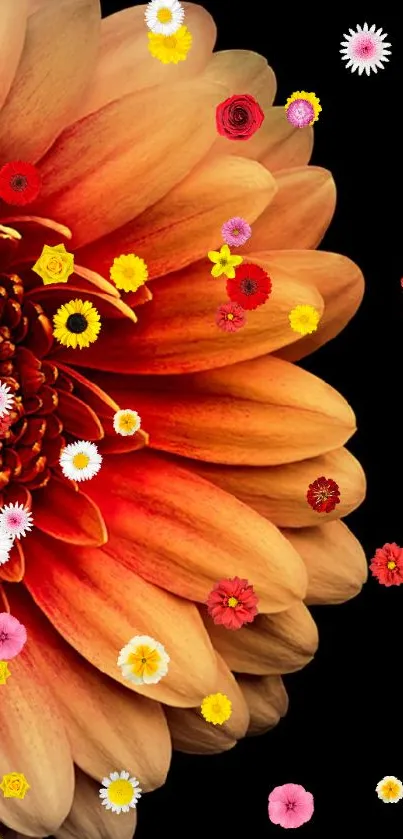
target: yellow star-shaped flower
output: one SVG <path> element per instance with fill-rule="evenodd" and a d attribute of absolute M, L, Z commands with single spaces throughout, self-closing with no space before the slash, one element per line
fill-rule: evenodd
<path fill-rule="evenodd" d="M 16 798 L 23 799 L 30 787 L 23 773 L 13 772 L 4 775 L 0 784 L 0 788 L 3 792 L 4 798 Z"/>
<path fill-rule="evenodd" d="M 39 258 L 32 269 L 41 277 L 45 285 L 55 283 L 66 283 L 69 276 L 74 272 L 74 256 L 69 252 L 67 252 L 64 243 L 56 246 L 51 246 L 45 245 Z"/>
<path fill-rule="evenodd" d="M 0 661 L 0 685 L 6 684 L 6 680 L 11 676 L 11 674 L 8 667 L 8 662 L 6 661 Z"/>
<path fill-rule="evenodd" d="M 213 277 L 218 277 L 224 274 L 227 278 L 231 279 L 235 278 L 235 267 L 239 265 L 243 262 L 243 257 L 236 255 L 232 255 L 227 244 L 224 244 L 221 248 L 219 252 L 212 251 L 208 252 L 208 258 L 214 263 L 211 273 Z"/>

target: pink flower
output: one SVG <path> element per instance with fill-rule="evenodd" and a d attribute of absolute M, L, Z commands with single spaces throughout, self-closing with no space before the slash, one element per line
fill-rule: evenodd
<path fill-rule="evenodd" d="M 20 538 L 26 535 L 26 531 L 31 531 L 33 524 L 32 513 L 22 504 L 16 502 L 4 506 L 0 511 L 0 527 L 13 536 L 13 538 Z"/>
<path fill-rule="evenodd" d="M 244 245 L 251 235 L 251 227 L 245 220 L 239 217 L 235 217 L 224 223 L 221 231 L 223 240 L 230 246 L 235 247 Z"/>
<path fill-rule="evenodd" d="M 236 303 L 231 301 L 218 307 L 216 315 L 216 323 L 218 327 L 224 331 L 231 332 L 237 331 L 245 325 L 246 321 L 245 313 L 242 307 Z"/>
<path fill-rule="evenodd" d="M 370 569 L 373 576 L 377 578 L 379 583 L 388 587 L 395 585 L 397 586 L 403 583 L 403 549 L 395 543 L 386 543 L 382 548 L 378 548 L 370 564 Z"/>
<path fill-rule="evenodd" d="M 257 606 L 258 598 L 254 591 L 253 586 L 249 584 L 247 580 L 236 577 L 232 579 L 223 579 L 216 584 L 210 593 L 206 603 L 209 615 L 213 618 L 214 623 L 218 625 L 222 625 L 226 628 L 232 630 L 237 630 L 247 623 L 251 623 L 258 612 Z"/>
<path fill-rule="evenodd" d="M 313 795 L 305 790 L 302 786 L 298 784 L 289 783 L 277 787 L 270 793 L 268 801 L 268 813 L 270 821 L 274 824 L 277 824 L 284 828 L 295 828 L 299 827 L 310 820 L 314 811 L 314 804 Z"/>
<path fill-rule="evenodd" d="M 7 613 L 0 613 L 0 660 L 6 661 L 12 659 L 20 653 L 26 642 L 27 638 L 27 633 L 25 627 L 14 617 Z"/>

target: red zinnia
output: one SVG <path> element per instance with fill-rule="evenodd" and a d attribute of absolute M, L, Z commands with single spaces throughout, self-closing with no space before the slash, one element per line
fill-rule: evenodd
<path fill-rule="evenodd" d="M 246 321 L 244 310 L 237 303 L 229 302 L 225 304 L 223 304 L 217 309 L 216 318 L 216 324 L 223 330 L 229 332 L 233 332 L 237 331 L 245 325 Z"/>
<path fill-rule="evenodd" d="M 254 591 L 253 586 L 249 584 L 247 580 L 235 577 L 232 579 L 224 579 L 217 583 L 210 593 L 206 604 L 208 609 L 209 614 L 213 619 L 214 623 L 218 625 L 222 625 L 226 628 L 232 630 L 237 630 L 247 623 L 251 623 L 258 612 L 257 607 L 258 599 Z"/>
<path fill-rule="evenodd" d="M 29 163 L 21 161 L 15 161 L 5 164 L 0 170 L 0 196 L 6 203 L 14 205 L 23 206 L 33 202 L 38 196 L 41 186 L 41 179 L 38 171 L 35 166 Z"/>
<path fill-rule="evenodd" d="M 307 501 L 315 512 L 324 512 L 328 513 L 334 510 L 335 506 L 340 502 L 340 491 L 338 485 L 334 480 L 326 478 L 322 476 L 317 479 L 311 484 L 309 486 L 307 494 Z"/>
<path fill-rule="evenodd" d="M 403 549 L 395 543 L 386 543 L 383 547 L 377 549 L 375 555 L 370 564 L 370 569 L 374 577 L 378 579 L 379 583 L 389 587 L 393 585 L 400 585 L 403 581 Z"/>
<path fill-rule="evenodd" d="M 236 270 L 236 275 L 234 279 L 229 279 L 226 286 L 228 295 L 231 301 L 238 303 L 243 309 L 252 310 L 265 303 L 271 293 L 272 285 L 271 280 L 267 273 L 260 267 L 254 264 L 248 263 L 242 263 Z"/>

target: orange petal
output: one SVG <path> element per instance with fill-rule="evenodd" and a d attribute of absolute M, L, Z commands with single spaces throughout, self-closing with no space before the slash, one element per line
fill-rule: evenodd
<path fill-rule="evenodd" d="M 300 554 L 306 565 L 309 577 L 308 592 L 305 601 L 310 605 L 335 604 L 344 602 L 356 596 L 360 591 L 368 576 L 368 567 L 364 552 L 360 544 L 345 524 L 341 522 L 332 522 L 320 526 L 297 530 L 285 530 L 284 533 Z"/>
<path fill-rule="evenodd" d="M 314 136 L 312 127 L 307 127 L 303 129 L 293 127 L 287 120 L 284 107 L 273 107 L 267 113 L 263 124 L 257 135 L 261 138 L 265 138 L 264 148 L 257 158 L 271 172 L 308 165 L 312 152 Z"/>
<path fill-rule="evenodd" d="M 13 0 L 2 0 L 0 7 L 0 42 L 1 46 L 0 53 L 0 108 L 6 100 L 19 63 L 25 39 L 27 16 L 27 0 L 20 0 L 17 6 Z"/>
<path fill-rule="evenodd" d="M 160 457 L 144 452 L 134 457 L 107 458 L 102 470 L 89 484 L 88 491 L 92 499 L 103 509 L 110 538 L 119 543 L 119 557 L 123 565 L 150 582 L 187 599 L 205 602 L 217 579 L 236 576 L 250 578 L 260 599 L 259 606 L 262 611 L 277 612 L 305 596 L 306 580 L 300 559 L 275 528 L 237 500 L 196 476 Z M 248 564 L 253 555 L 253 570 Z"/>
<path fill-rule="evenodd" d="M 4 564 L 0 565 L 0 579 L 7 582 L 16 583 L 21 582 L 24 576 L 25 570 L 25 559 L 23 550 L 19 541 L 17 539 L 13 545 L 10 552 L 8 561 Z"/>
<path fill-rule="evenodd" d="M 275 175 L 278 191 L 268 208 L 253 225 L 252 236 L 242 249 L 243 254 L 274 249 L 300 249 L 317 247 L 328 227 L 334 212 L 336 201 L 335 185 L 330 172 L 319 167 L 304 167 L 277 171 Z"/>
<path fill-rule="evenodd" d="M 343 329 L 353 316 L 360 304 L 364 293 L 364 278 L 358 266 L 346 257 L 336 254 L 319 251 L 285 251 L 259 255 L 263 258 L 269 258 L 274 272 L 277 265 L 288 271 L 294 277 L 302 282 L 315 288 L 324 299 L 325 309 L 317 331 L 278 352 L 279 357 L 294 361 L 301 359 L 332 339 Z"/>
<path fill-rule="evenodd" d="M 58 402 L 57 411 L 66 432 L 80 439 L 100 441 L 104 435 L 103 427 L 97 416 L 91 408 L 73 395 L 60 389 L 58 392 Z"/>
<path fill-rule="evenodd" d="M 213 20 L 207 11 L 198 4 L 182 3 L 186 16 L 185 23 L 193 37 L 193 43 L 186 60 L 168 68 L 150 55 L 148 47 L 147 29 L 144 18 L 145 5 L 125 9 L 102 20 L 101 27 L 100 56 L 90 85 L 82 102 L 78 119 L 99 110 L 108 103 L 131 93 L 158 85 L 166 85 L 170 91 L 172 85 L 183 79 L 190 79 L 201 72 L 210 58 L 216 37 L 216 28 Z"/>
<path fill-rule="evenodd" d="M 99 443 L 98 450 L 102 455 L 109 454 L 126 454 L 130 452 L 138 451 L 149 445 L 149 435 L 141 429 L 133 435 L 124 437 L 114 432 L 113 425 L 109 434 L 106 430 L 104 439 Z"/>
<path fill-rule="evenodd" d="M 165 782 L 171 758 L 171 745 L 169 732 L 163 711 L 158 703 L 136 695 L 103 675 L 74 651 L 54 630 L 32 601 L 28 594 L 19 595 L 19 601 L 24 605 L 26 617 L 25 622 L 29 637 L 37 650 L 41 673 L 52 688 L 68 734 L 74 761 L 81 769 L 99 782 L 116 767 L 122 767 L 139 779 L 141 788 L 146 792 L 160 786 Z"/>
<path fill-rule="evenodd" d="M 130 387 L 123 376 L 94 373 L 94 379 L 117 401 L 126 402 L 129 391 L 136 394 L 136 407 L 150 436 L 150 447 L 204 461 L 243 466 L 277 465 L 301 460 L 330 451 L 344 444 L 355 432 L 355 417 L 347 402 L 331 387 L 311 374 L 279 359 L 268 356 L 215 370 L 178 377 L 161 376 L 151 389 L 144 377 L 130 377 Z"/>
<path fill-rule="evenodd" d="M 181 710 L 173 708 L 165 708 L 166 715 L 172 739 L 173 749 L 191 754 L 214 754 L 229 750 L 235 746 L 237 741 L 245 735 L 249 725 L 249 716 L 246 702 L 234 677 L 221 657 L 217 654 L 217 681 L 212 693 L 220 692 L 228 697 L 232 704 L 232 713 L 230 719 L 222 725 L 214 725 L 206 722 L 201 713 L 200 707 L 196 708 Z"/>
<path fill-rule="evenodd" d="M 225 467 L 200 463 L 186 465 L 208 480 L 235 496 L 279 527 L 303 527 L 320 524 L 344 517 L 349 514 L 361 504 L 365 496 L 366 488 L 365 475 L 358 461 L 343 447 L 315 458 L 291 464 L 268 468 L 247 468 Z M 306 494 L 310 483 L 322 475 L 332 478 L 338 485 L 341 493 L 340 502 L 331 513 L 319 514 L 311 508 L 306 499 Z"/>
<path fill-rule="evenodd" d="M 39 167 L 44 184 L 39 201 L 47 214 L 60 220 L 75 230 L 74 247 L 78 248 L 122 226 L 159 200 L 177 183 L 184 178 L 208 151 L 215 137 L 215 108 L 223 94 L 220 86 L 201 80 L 193 80 L 170 87 L 169 97 L 164 87 L 153 88 L 129 95 L 107 105 L 103 109 L 73 125 L 61 135 Z M 106 194 L 114 195 L 105 213 L 104 203 Z M 169 165 L 167 165 L 166 149 L 169 149 Z M 128 188 L 130 184 L 136 184 L 135 189 Z"/>
<path fill-rule="evenodd" d="M 22 653 L 10 662 L 11 677 L 8 686 L 2 690 L 0 708 L 1 747 L 0 752 L 0 776 L 11 771 L 17 771 L 23 773 L 31 787 L 23 800 L 0 798 L 0 819 L 10 827 L 32 836 L 46 836 L 55 833 L 69 812 L 73 798 L 74 784 L 74 773 L 69 744 L 57 704 L 40 668 L 40 657 L 28 634 L 28 639 Z M 8 592 L 12 614 L 25 624 L 27 616 L 18 599 L 19 586 L 10 586 Z"/>
<path fill-rule="evenodd" d="M 18 157 L 35 163 L 53 143 L 62 128 L 70 121 L 83 94 L 95 63 L 98 45 L 100 16 L 98 0 L 58 0 L 58 2 L 45 6 L 29 17 L 24 48 L 12 86 L 0 114 L 0 162 L 16 159 L 14 150 L 18 149 Z M 13 26 L 16 13 L 13 5 Z"/>
<path fill-rule="evenodd" d="M 114 415 L 120 406 L 110 398 L 110 396 L 99 388 L 91 381 L 72 368 L 57 361 L 57 368 L 64 373 L 73 384 L 74 389 L 73 393 L 96 413 L 102 420 L 107 419 L 112 419 Z"/>
<path fill-rule="evenodd" d="M 35 526 L 49 535 L 73 545 L 90 546 L 96 547 L 105 544 L 108 539 L 106 527 L 100 511 L 96 504 L 82 491 L 77 492 L 66 484 L 52 478 L 45 488 L 37 490 L 35 494 Z"/>
<path fill-rule="evenodd" d="M 230 631 L 221 626 L 216 625 L 208 615 L 202 615 L 215 648 L 225 660 L 230 669 L 236 672 L 257 675 L 275 675 L 294 672 L 304 667 L 314 656 L 318 643 L 318 635 L 316 625 L 307 608 L 302 603 L 298 603 L 288 610 L 273 616 L 258 614 L 253 623 L 235 631 Z"/>
<path fill-rule="evenodd" d="M 36 530 L 30 537 L 29 547 L 34 557 L 24 581 L 37 604 L 64 638 L 82 655 L 102 672 L 140 694 L 176 707 L 193 707 L 210 691 L 216 676 L 216 663 L 212 647 L 196 607 L 192 604 L 149 584 L 122 563 L 119 551 L 114 545 L 113 537 L 102 549 L 71 547 L 64 543 L 62 552 L 58 542 Z M 137 686 L 125 680 L 117 664 L 118 654 L 134 635 L 146 634 L 162 642 L 171 659 L 168 674 L 157 684 L 149 686 Z"/>
<path fill-rule="evenodd" d="M 237 681 L 248 707 L 250 715 L 250 723 L 247 735 L 260 735 L 275 727 L 288 710 L 288 697 L 282 679 L 278 676 L 255 677 L 249 676 L 239 676 Z"/>
<path fill-rule="evenodd" d="M 78 254 L 82 262 L 106 274 L 118 252 L 138 254 L 146 261 L 150 279 L 182 268 L 203 257 L 204 276 L 202 288 L 206 297 L 206 280 L 211 287 L 222 288 L 222 283 L 210 277 L 211 264 L 207 258 L 208 251 L 219 249 L 221 242 L 221 227 L 226 220 L 241 213 L 251 224 L 265 209 L 275 194 L 276 186 L 274 179 L 262 166 L 254 161 L 226 156 L 207 161 L 193 171 L 158 202 L 133 221 L 101 241 L 89 245 Z"/>
<path fill-rule="evenodd" d="M 137 813 L 135 809 L 131 809 L 129 813 L 120 813 L 118 818 L 110 813 L 101 803 L 99 796 L 100 785 L 75 767 L 75 789 L 72 807 L 66 820 L 55 834 L 56 839 L 106 839 L 132 839 L 137 823 Z"/>
<path fill-rule="evenodd" d="M 0 581 L 0 611 L 10 613 L 10 608 L 7 596 L 4 587 Z"/>
<path fill-rule="evenodd" d="M 129 319 L 132 323 L 136 323 L 137 318 L 134 312 L 121 299 L 90 289 L 84 293 L 82 289 L 71 284 L 62 285 L 56 284 L 54 285 L 42 286 L 33 289 L 25 296 L 35 303 L 39 303 L 50 319 L 51 319 L 58 308 L 72 299 L 85 297 L 97 310 L 101 318 L 120 319 Z M 102 334 L 101 331 L 99 341 Z"/>

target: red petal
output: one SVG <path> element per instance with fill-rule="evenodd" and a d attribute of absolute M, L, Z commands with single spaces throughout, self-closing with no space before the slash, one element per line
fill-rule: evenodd
<path fill-rule="evenodd" d="M 48 316 L 51 319 L 59 307 L 76 298 L 82 299 L 83 297 L 91 303 L 97 310 L 101 318 L 112 319 L 126 319 L 131 320 L 132 324 L 137 322 L 137 318 L 134 312 L 120 299 L 89 289 L 84 292 L 80 287 L 75 286 L 68 284 L 53 284 L 46 286 L 41 286 L 30 291 L 25 295 L 29 300 L 39 303 Z M 113 327 L 116 328 L 116 322 Z"/>
<path fill-rule="evenodd" d="M 23 550 L 18 540 L 15 541 L 11 550 L 8 562 L 0 566 L 0 579 L 12 583 L 18 583 L 22 581 L 25 571 L 25 562 Z"/>
<path fill-rule="evenodd" d="M 0 609 L 2 612 L 6 612 L 10 614 L 10 608 L 8 600 L 6 594 L 5 590 L 1 583 L 0 584 Z"/>
<path fill-rule="evenodd" d="M 74 388 L 74 394 L 88 405 L 97 415 L 103 418 L 112 418 L 120 406 L 103 390 L 83 376 L 77 371 L 62 363 L 57 360 L 57 368 L 65 373 L 68 378 L 72 381 Z"/>
<path fill-rule="evenodd" d="M 65 391 L 58 391 L 58 405 L 57 412 L 63 423 L 64 429 L 69 433 L 83 440 L 100 440 L 104 437 L 104 433 L 102 425 L 94 411 L 80 399 Z"/>
<path fill-rule="evenodd" d="M 108 539 L 106 527 L 100 511 L 97 505 L 81 491 L 77 492 L 64 483 L 52 478 L 45 489 L 39 490 L 35 493 L 35 525 L 41 530 L 51 536 L 74 545 L 98 547 L 106 543 Z"/>
<path fill-rule="evenodd" d="M 149 441 L 149 435 L 141 429 L 132 436 L 123 436 L 116 433 L 114 431 L 109 434 L 105 433 L 105 437 L 100 443 L 98 448 L 101 454 L 121 454 L 139 450 L 148 445 Z"/>

